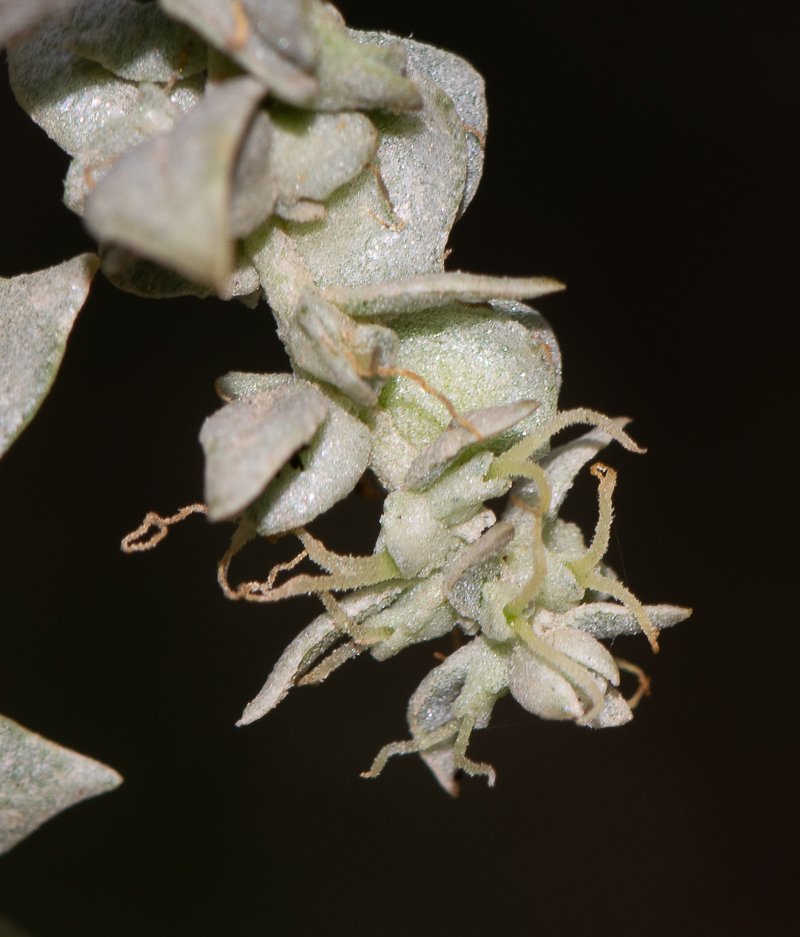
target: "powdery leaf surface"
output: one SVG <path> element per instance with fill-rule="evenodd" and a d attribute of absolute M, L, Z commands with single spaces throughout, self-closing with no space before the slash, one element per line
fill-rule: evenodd
<path fill-rule="evenodd" d="M 354 179 L 377 152 L 379 137 L 374 124 L 364 114 L 349 112 L 326 114 L 278 108 L 273 108 L 272 114 L 274 133 L 272 150 L 270 156 L 270 166 L 278 184 L 280 201 L 283 206 L 292 206 L 302 199 L 321 201 L 327 199 L 336 189 Z"/>
<path fill-rule="evenodd" d="M 354 181 L 336 191 L 327 202 L 327 218 L 313 225 L 286 224 L 287 229 L 319 287 L 356 286 L 425 273 L 443 272 L 446 243 L 466 185 L 467 154 L 463 126 L 451 100 L 430 80 L 413 74 L 425 104 L 419 113 L 371 115 L 382 137 L 372 170 L 367 167 Z"/>
<path fill-rule="evenodd" d="M 124 117 L 111 120 L 96 130 L 90 143 L 83 147 L 71 163 L 65 181 L 64 202 L 72 211 L 82 215 L 85 209 L 85 201 L 89 193 L 109 171 L 120 156 L 152 135 L 169 131 L 184 114 L 184 110 L 172 100 L 165 90 L 154 84 L 144 84 L 137 90 L 138 106 Z M 203 89 L 197 88 L 197 98 L 198 102 Z"/>
<path fill-rule="evenodd" d="M 73 11 L 65 27 L 65 45 L 70 50 L 101 65 L 118 76 L 133 81 L 163 82 L 189 77 L 204 70 L 207 65 L 207 46 L 184 25 L 168 18 L 156 3 L 141 4 L 131 0 L 82 0 Z"/>
<path fill-rule="evenodd" d="M 323 291 L 324 297 L 350 315 L 358 317 L 410 314 L 452 305 L 457 302 L 468 304 L 486 303 L 490 300 L 533 298 L 560 291 L 566 287 L 560 282 L 548 277 L 508 278 L 478 275 L 458 272 L 430 274 L 393 280 L 353 288 L 331 287 Z"/>
<path fill-rule="evenodd" d="M 101 240 L 120 244 L 193 280 L 214 287 L 221 287 L 234 268 L 234 247 L 230 215 L 234 172 L 239 148 L 265 89 L 254 79 L 245 77 L 228 80 L 213 91 L 171 131 L 151 138 L 119 160 L 88 197 L 86 204 L 86 225 Z"/>
<path fill-rule="evenodd" d="M 24 728 L 10 719 L 0 715 L 0 853 L 5 853 L 49 819 L 61 811 L 83 800 L 114 789 L 122 782 L 122 778 L 116 771 L 98 762 L 56 744 Z"/>
<path fill-rule="evenodd" d="M 313 60 L 315 44 L 307 23 L 307 4 L 284 0 L 282 5 L 297 14 L 293 22 L 287 17 L 282 28 L 272 33 L 265 19 L 269 14 L 280 15 L 277 3 L 260 3 L 255 0 L 159 0 L 161 6 L 169 15 L 193 28 L 209 42 L 262 82 L 276 98 L 296 106 L 307 106 L 319 87 L 315 78 L 307 73 L 309 60 Z M 286 53 L 293 52 L 296 59 L 305 60 L 301 66 L 292 61 L 290 54 L 284 54 L 280 39 L 285 41 Z M 277 38 L 277 45 L 270 41 L 271 34 Z"/>
<path fill-rule="evenodd" d="M 236 516 L 255 500 L 293 454 L 312 439 L 329 412 L 329 405 L 321 393 L 306 382 L 286 382 L 251 396 L 232 401 L 205 421 L 199 436 L 206 455 L 205 490 L 209 518 L 213 521 L 229 519 Z"/>
<path fill-rule="evenodd" d="M 436 82 L 454 103 L 458 114 L 466 129 L 467 161 L 467 177 L 465 189 L 457 216 L 461 217 L 474 196 L 482 175 L 484 159 L 484 147 L 488 126 L 488 117 L 484 80 L 468 61 L 450 52 L 405 38 L 403 44 L 407 53 L 407 60 L 413 73 L 424 75 Z M 384 39 L 378 34 L 368 34 L 372 41 Z"/>
<path fill-rule="evenodd" d="M 332 111 L 384 108 L 395 112 L 419 108 L 423 105 L 420 92 L 413 81 L 406 74 L 407 57 L 402 41 L 386 36 L 381 43 L 372 41 L 364 34 L 346 29 L 337 15 L 323 3 L 313 2 L 311 6 L 311 21 L 320 45 L 320 55 L 315 68 L 320 87 L 310 103 L 314 109 Z"/>
<path fill-rule="evenodd" d="M 511 432 L 522 436 L 552 416 L 555 410 L 557 390 L 550 356 L 532 340 L 528 328 L 493 311 L 454 306 L 397 320 L 393 325 L 400 338 L 397 364 L 421 376 L 431 385 L 446 395 L 459 412 L 532 400 L 539 401 L 539 408 Z M 451 421 L 446 409 L 414 382 L 398 377 L 388 382 L 381 396 L 381 405 L 389 409 L 398 432 L 416 446 L 427 446 L 435 440 Z"/>
<path fill-rule="evenodd" d="M 328 408 L 328 416 L 306 450 L 301 455 L 302 469 L 287 465 L 248 512 L 260 535 L 270 536 L 305 525 L 350 493 L 367 467 L 371 448 L 369 429 L 335 400 L 323 395 L 313 384 L 289 375 L 264 375 L 233 372 L 222 378 L 217 385 L 224 398 L 239 399 L 266 392 L 278 396 L 291 393 L 302 387 L 320 397 Z"/>
<path fill-rule="evenodd" d="M 50 269 L 9 279 L 0 279 L 0 454 L 4 453 L 33 417 L 52 385 L 64 354 L 67 339 L 75 319 L 86 299 L 100 258 L 87 252 Z"/>

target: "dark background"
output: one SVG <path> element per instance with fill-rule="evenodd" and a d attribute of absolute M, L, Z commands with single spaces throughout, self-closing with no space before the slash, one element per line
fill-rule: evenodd
<path fill-rule="evenodd" d="M 119 293 L 99 278 L 74 330 L 57 384 L 32 425 L 0 463 L 0 584 L 3 618 L 0 711 L 44 735 L 116 767 L 127 779 L 118 791 L 65 812 L 0 860 L 0 910 L 38 937 L 307 935 L 332 930 L 353 934 L 664 935 L 790 935 L 796 931 L 797 789 L 792 767 L 797 704 L 796 485 L 792 452 L 797 420 L 795 354 L 798 138 L 797 3 L 559 1 L 383 4 L 341 0 L 351 25 L 386 29 L 443 46 L 468 58 L 486 77 L 491 120 L 485 176 L 475 201 L 453 234 L 450 268 L 501 274 L 550 274 L 568 282 L 568 292 L 540 302 L 561 341 L 566 368 L 562 404 L 630 415 L 644 458 L 612 448 L 603 456 L 620 470 L 612 562 L 642 600 L 694 606 L 693 619 L 664 635 L 657 659 L 642 638 L 616 642 L 614 652 L 640 662 L 653 676 L 653 692 L 627 727 L 603 733 L 534 719 L 508 698 L 497 705 L 491 728 L 474 736 L 471 753 L 498 768 L 497 788 L 467 778 L 458 801 L 449 800 L 416 757 L 393 760 L 377 782 L 358 778 L 384 742 L 405 737 L 405 701 L 434 661 L 428 644 L 381 665 L 360 658 L 319 688 L 296 690 L 269 718 L 242 730 L 233 725 L 287 642 L 318 610 L 310 599 L 269 608 L 228 603 L 217 589 L 213 569 L 231 531 L 192 517 L 152 554 L 123 556 L 118 541 L 151 509 L 165 514 L 202 497 L 201 421 L 218 406 L 212 381 L 230 369 L 266 371 L 286 367 L 268 311 L 212 301 L 147 302 Z M 15 106 L 4 75 L 0 81 L 0 187 L 3 210 L 0 276 L 51 265 L 93 245 L 59 199 L 68 158 Z M 356 498 L 314 527 L 333 549 L 367 552 L 375 539 L 380 503 Z M 572 515 L 593 525 L 596 488 L 588 479 L 572 495 Z M 264 574 L 280 547 L 254 545 L 239 570 Z"/>

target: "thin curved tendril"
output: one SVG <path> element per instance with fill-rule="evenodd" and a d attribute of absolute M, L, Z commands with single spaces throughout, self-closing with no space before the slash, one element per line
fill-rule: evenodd
<path fill-rule="evenodd" d="M 626 700 L 628 705 L 632 710 L 637 707 L 643 696 L 649 696 L 651 693 L 651 679 L 641 667 L 621 658 L 615 657 L 614 660 L 619 670 L 631 673 L 636 676 L 639 682 L 638 688 L 631 697 Z"/>
<path fill-rule="evenodd" d="M 126 535 L 121 542 L 121 550 L 126 553 L 142 552 L 152 549 L 166 537 L 170 526 L 180 522 L 192 514 L 199 513 L 207 514 L 207 505 L 200 503 L 194 503 L 183 508 L 170 517 L 164 518 L 154 512 L 149 512 L 145 517 L 141 525 L 134 531 Z M 146 541 L 137 542 L 153 528 L 157 528 L 156 533 Z"/>
<path fill-rule="evenodd" d="M 596 426 L 606 432 L 627 449 L 640 454 L 647 451 L 643 448 L 639 447 L 625 431 L 620 427 L 619 422 L 600 413 L 586 408 L 578 408 L 557 414 L 535 432 L 522 440 L 497 459 L 493 471 L 497 473 L 503 473 L 506 464 L 513 464 L 526 460 L 531 456 L 554 435 L 569 426 L 577 424 L 587 424 Z"/>

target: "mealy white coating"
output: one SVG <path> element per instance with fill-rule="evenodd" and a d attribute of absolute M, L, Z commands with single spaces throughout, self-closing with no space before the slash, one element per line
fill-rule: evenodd
<path fill-rule="evenodd" d="M 446 395 L 458 411 L 508 404 L 524 400 L 536 400 L 540 405 L 531 416 L 498 439 L 498 444 L 504 448 L 551 417 L 556 407 L 557 386 L 550 356 L 541 345 L 534 344 L 525 326 L 490 309 L 482 310 L 454 306 L 396 321 L 393 325 L 399 336 L 398 365 L 419 374 L 432 386 Z M 392 411 L 392 419 L 399 433 L 416 446 L 428 446 L 446 427 L 451 419 L 445 408 L 413 381 L 398 377 L 388 382 L 381 395 L 381 405 Z"/>
<path fill-rule="evenodd" d="M 8 279 L 0 279 L 0 362 L 4 363 L 0 371 L 0 455 L 6 450 L 33 417 L 50 389 L 65 351 L 67 339 L 76 317 L 86 300 L 93 277 L 99 266 L 99 257 L 87 252 L 49 269 Z"/>
<path fill-rule="evenodd" d="M 417 79 L 425 104 L 418 113 L 372 115 L 382 141 L 373 162 L 376 172 L 366 169 L 352 182 L 336 191 L 328 201 L 326 220 L 307 226 L 287 224 L 286 228 L 311 271 L 318 287 L 352 286 L 443 270 L 446 242 L 458 208 L 466 179 L 466 149 L 463 128 L 452 103 L 431 80 Z"/>
<path fill-rule="evenodd" d="M 7 717 L 0 716 L 0 854 L 5 853 L 42 824 L 61 811 L 83 800 L 112 790 L 122 782 L 122 777 L 114 770 L 92 759 L 60 746 L 25 728 Z"/>
<path fill-rule="evenodd" d="M 229 403 L 205 420 L 199 437 L 205 453 L 205 499 L 208 505 L 208 514 L 211 521 L 231 519 L 239 514 L 257 498 L 295 452 L 309 443 L 328 416 L 329 404 L 317 388 L 297 380 Z"/>
<path fill-rule="evenodd" d="M 219 289 L 234 268 L 235 259 L 230 214 L 234 164 L 245 133 L 265 90 L 249 76 L 230 80 L 216 88 L 167 134 L 153 136 L 121 158 L 90 194 L 86 203 L 86 222 L 89 230 L 102 240 L 120 244 L 193 280 Z"/>

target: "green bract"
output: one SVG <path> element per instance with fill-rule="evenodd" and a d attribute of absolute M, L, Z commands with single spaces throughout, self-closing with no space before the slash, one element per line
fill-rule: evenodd
<path fill-rule="evenodd" d="M 558 344 L 545 318 L 523 302 L 564 288 L 549 277 L 500 278 L 444 271 L 449 230 L 468 205 L 481 178 L 487 118 L 482 77 L 452 53 L 388 35 L 347 30 L 334 7 L 314 0 L 163 0 L 143 7 L 128 0 L 85 0 L 54 18 L 8 50 L 12 84 L 22 106 L 73 158 L 64 199 L 99 239 L 103 271 L 118 287 L 143 296 L 237 296 L 253 307 L 266 297 L 294 374 L 228 374 L 217 383 L 225 405 L 205 421 L 200 436 L 206 455 L 206 501 L 165 520 L 153 515 L 123 543 L 127 550 L 148 548 L 140 537 L 198 510 L 239 525 L 220 567 L 220 581 L 228 597 L 266 603 L 316 593 L 326 608 L 287 648 L 261 691 L 244 711 L 241 725 L 265 715 L 294 686 L 322 681 L 341 664 L 367 650 L 377 661 L 455 630 L 467 640 L 425 678 L 408 705 L 409 740 L 387 745 L 367 775 L 375 776 L 394 753 L 418 752 L 447 792 L 456 793 L 458 771 L 495 777 L 492 767 L 472 762 L 465 753 L 472 730 L 487 726 L 496 699 L 508 693 L 533 714 L 599 728 L 621 725 L 633 715 L 619 688 L 621 666 L 600 640 L 643 631 L 656 651 L 659 631 L 689 616 L 688 609 L 641 605 L 605 564 L 616 472 L 597 462 L 590 469 L 599 482 L 599 518 L 592 540 L 557 515 L 577 473 L 613 440 L 638 453 L 625 424 L 590 410 L 558 411 L 562 369 Z M 83 256 L 54 269 L 0 284 L 2 347 L 22 349 L 2 383 L 3 445 L 9 444 L 46 393 L 97 260 Z M 370 557 L 342 557 L 327 550 L 303 526 L 347 496 L 369 468 L 386 490 L 380 534 Z M 303 548 L 296 561 L 276 567 L 266 581 L 229 585 L 230 561 L 250 538 L 293 533 Z M 573 423 L 592 427 L 584 436 L 553 448 L 551 438 Z M 2 5 L 0 28 L 15 36 L 33 23 L 17 24 Z M 275 578 L 306 559 L 323 571 Z M 510 494 L 499 520 L 485 502 Z"/>

